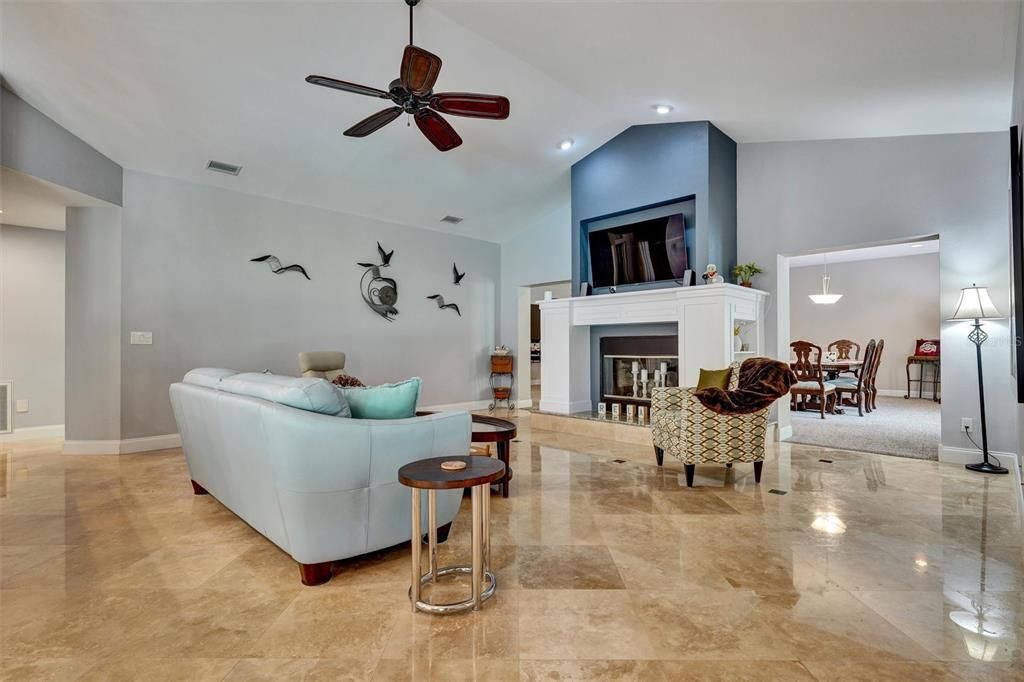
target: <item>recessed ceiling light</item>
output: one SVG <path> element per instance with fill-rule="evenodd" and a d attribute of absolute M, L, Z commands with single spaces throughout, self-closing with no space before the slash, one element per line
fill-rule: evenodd
<path fill-rule="evenodd" d="M 564 151 L 572 148 L 574 144 L 574 139 L 569 138 L 562 140 L 559 144 L 559 149 Z"/>
<path fill-rule="evenodd" d="M 658 104 L 653 107 L 656 113 L 660 115 L 667 115 L 673 110 L 672 106 L 665 104 Z"/>
<path fill-rule="evenodd" d="M 920 243 L 913 243 L 915 244 L 910 244 L 910 248 L 922 248 L 924 244 Z"/>

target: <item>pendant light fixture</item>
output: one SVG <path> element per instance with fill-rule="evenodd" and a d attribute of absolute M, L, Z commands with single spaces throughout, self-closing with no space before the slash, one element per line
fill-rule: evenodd
<path fill-rule="evenodd" d="M 830 278 L 827 272 L 827 254 L 823 254 L 823 265 L 822 290 L 822 294 L 808 294 L 809 298 L 816 304 L 821 304 L 828 305 L 835 304 L 842 296 L 842 294 L 837 294 L 829 293 Z"/>

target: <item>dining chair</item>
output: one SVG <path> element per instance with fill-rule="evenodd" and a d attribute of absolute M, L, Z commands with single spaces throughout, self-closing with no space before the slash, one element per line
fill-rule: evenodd
<path fill-rule="evenodd" d="M 830 382 L 835 384 L 838 402 L 842 404 L 844 394 L 849 393 L 857 408 L 859 416 L 863 417 L 865 407 L 870 411 L 870 390 L 867 379 L 868 371 L 863 371 L 853 377 L 840 377 Z M 865 349 L 864 364 L 865 368 L 871 367 L 876 351 L 876 343 L 873 338 L 868 343 Z"/>
<path fill-rule="evenodd" d="M 870 411 L 877 410 L 877 403 L 878 391 L 876 381 L 884 346 L 884 339 L 879 339 L 876 345 L 870 371 L 868 375 L 868 387 L 870 395 Z"/>
<path fill-rule="evenodd" d="M 834 384 L 825 381 L 822 366 L 822 351 L 821 347 L 808 341 L 793 341 L 790 345 L 795 359 L 791 366 L 798 380 L 792 387 L 790 392 L 794 406 L 798 398 L 814 397 L 818 399 L 822 419 L 825 419 L 826 410 L 834 406 L 836 388 Z"/>
<path fill-rule="evenodd" d="M 829 344 L 827 348 L 828 352 L 836 351 L 839 360 L 859 360 L 861 348 L 860 344 L 854 341 L 847 339 L 840 339 Z M 859 369 L 843 370 L 855 375 L 859 374 Z"/>

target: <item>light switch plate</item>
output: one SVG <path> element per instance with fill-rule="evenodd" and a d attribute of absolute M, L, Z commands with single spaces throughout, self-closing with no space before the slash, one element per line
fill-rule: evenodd
<path fill-rule="evenodd" d="M 152 332 L 142 332 L 134 331 L 130 333 L 130 345 L 152 345 L 153 341 L 153 336 Z"/>
<path fill-rule="evenodd" d="M 29 412 L 29 401 L 26 399 L 20 399 L 16 400 L 15 407 L 16 413 L 25 413 Z"/>

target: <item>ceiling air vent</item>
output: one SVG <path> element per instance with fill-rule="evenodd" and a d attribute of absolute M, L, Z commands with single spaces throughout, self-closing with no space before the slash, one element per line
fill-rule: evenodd
<path fill-rule="evenodd" d="M 441 222 L 455 225 L 461 223 L 463 220 L 463 218 L 457 216 L 447 215 L 441 219 Z"/>
<path fill-rule="evenodd" d="M 205 169 L 235 176 L 239 175 L 243 166 L 213 160 L 209 160 Z"/>

